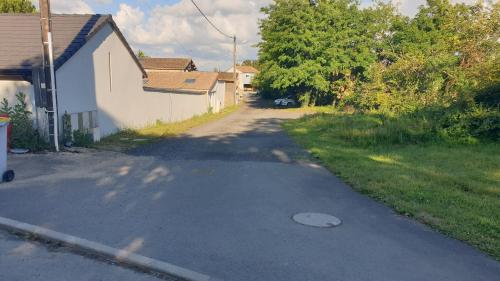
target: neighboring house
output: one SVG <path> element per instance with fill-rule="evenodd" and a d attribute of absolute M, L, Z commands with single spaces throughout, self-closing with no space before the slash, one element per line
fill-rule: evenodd
<path fill-rule="evenodd" d="M 225 107 L 225 81 L 218 80 L 218 73 L 210 72 L 172 72 L 150 71 L 147 78 L 144 82 L 144 91 L 150 95 L 167 95 L 171 101 L 168 107 L 162 107 L 166 114 L 166 122 L 171 122 L 184 120 L 194 116 L 203 114 L 209 111 L 218 112 Z"/>
<path fill-rule="evenodd" d="M 255 75 L 260 72 L 252 66 L 236 66 L 236 72 L 238 75 L 238 87 L 239 91 L 252 91 L 254 88 L 252 83 L 255 76 Z M 233 68 L 232 67 L 226 71 L 231 73 L 233 72 Z"/>
<path fill-rule="evenodd" d="M 110 15 L 61 15 L 53 14 L 52 22 L 57 89 L 57 99 L 59 120 L 65 112 L 71 115 L 72 130 L 81 129 L 90 131 L 96 140 L 103 136 L 113 133 L 122 128 L 147 121 L 138 117 L 140 111 L 137 106 L 137 101 L 142 93 L 142 80 L 146 73 Z M 41 124 L 46 124 L 44 97 L 40 93 L 40 84 L 38 79 L 41 65 L 41 35 L 39 14 L 0 14 L 0 32 L 2 39 L 0 43 L 0 98 L 6 97 L 11 101 L 18 91 L 26 92 L 34 114 L 43 132 L 47 131 Z"/>
<path fill-rule="evenodd" d="M 178 72 L 189 72 L 197 70 L 196 66 L 193 61 L 189 58 L 141 58 L 140 61 L 143 67 L 147 72 L 152 71 Z"/>
<path fill-rule="evenodd" d="M 236 94 L 235 81 L 234 76 L 233 78 L 233 73 L 225 72 L 220 72 L 218 76 L 218 80 L 220 81 L 224 81 L 225 83 L 225 94 L 224 103 L 225 107 L 233 105 L 238 103 L 238 98 Z M 238 78 L 238 74 L 236 74 L 236 81 Z"/>
<path fill-rule="evenodd" d="M 90 132 L 96 141 L 105 136 L 126 128 L 140 128 L 160 121 L 171 122 L 184 120 L 210 111 L 219 112 L 226 104 L 226 80 L 218 80 L 219 73 L 188 71 L 196 68 L 190 59 L 182 71 L 171 71 L 167 67 L 145 70 L 123 36 L 110 15 L 62 15 L 52 14 L 52 23 L 57 90 L 58 115 L 61 133 L 62 117 L 66 111 L 71 117 L 72 130 L 84 130 Z M 47 136 L 48 126 L 45 101 L 40 88 L 39 74 L 41 70 L 41 34 L 39 14 L 0 14 L 0 99 L 7 98 L 12 104 L 18 91 L 26 92 L 29 108 L 33 113 L 38 129 Z"/>

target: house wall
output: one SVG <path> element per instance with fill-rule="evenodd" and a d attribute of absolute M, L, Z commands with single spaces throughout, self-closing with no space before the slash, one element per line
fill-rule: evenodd
<path fill-rule="evenodd" d="M 94 132 L 96 140 L 100 138 L 126 128 L 139 128 L 153 124 L 157 121 L 172 122 L 184 120 L 208 112 L 208 96 L 204 94 L 170 93 L 143 90 L 142 72 L 124 44 L 110 26 L 105 26 L 66 63 L 57 72 L 59 100 L 59 114 L 61 118 L 65 111 L 72 114 L 72 123 L 75 123 L 79 113 L 83 113 L 84 124 L 90 124 L 85 116 L 90 116 L 96 110 L 97 120 L 93 120 L 98 128 Z"/>
<path fill-rule="evenodd" d="M 214 88 L 214 104 L 212 105 L 213 109 L 213 112 L 219 112 L 224 108 L 225 104 L 225 82 L 223 81 L 217 81 L 217 82 Z"/>
<path fill-rule="evenodd" d="M 233 82 L 226 81 L 225 88 L 225 97 L 224 104 L 225 102 L 225 107 L 230 106 L 235 104 L 235 95 L 234 91 L 235 91 L 234 87 L 235 83 Z"/>
<path fill-rule="evenodd" d="M 240 80 L 240 87 L 244 88 L 244 85 L 251 85 L 253 80 L 255 76 L 255 74 L 253 73 L 244 73 L 240 74 L 241 79 Z"/>
<path fill-rule="evenodd" d="M 209 105 L 208 94 L 190 93 L 177 93 L 165 91 L 144 90 L 143 97 L 144 101 L 148 104 L 148 110 L 143 118 L 146 118 L 150 124 L 154 124 L 158 120 L 164 122 L 177 122 L 189 119 L 197 115 L 201 115 L 208 112 Z"/>

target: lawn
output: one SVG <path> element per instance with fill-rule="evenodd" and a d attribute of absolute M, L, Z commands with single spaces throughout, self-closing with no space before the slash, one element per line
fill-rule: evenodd
<path fill-rule="evenodd" d="M 434 140 L 425 131 L 425 125 L 418 124 L 414 126 L 402 122 L 401 129 L 394 125 L 397 121 L 387 122 L 378 114 L 354 114 L 330 112 L 307 116 L 301 119 L 287 122 L 284 127 L 290 135 L 324 165 L 358 191 L 368 195 L 394 208 L 397 212 L 417 219 L 448 235 L 467 242 L 500 260 L 500 143 L 490 143 L 472 145 L 452 144 Z"/>
<path fill-rule="evenodd" d="M 95 148 L 107 150 L 122 151 L 134 148 L 140 145 L 142 145 L 155 142 L 165 138 L 174 137 L 186 132 L 190 129 L 222 118 L 237 110 L 240 106 L 236 105 L 236 106 L 227 107 L 218 113 L 207 113 L 184 121 L 172 123 L 166 123 L 158 122 L 154 125 L 139 129 L 131 130 L 124 130 L 104 138 L 99 143 L 95 144 Z"/>

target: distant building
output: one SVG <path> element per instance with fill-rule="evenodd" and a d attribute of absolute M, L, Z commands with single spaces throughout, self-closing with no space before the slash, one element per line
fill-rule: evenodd
<path fill-rule="evenodd" d="M 253 67 L 251 66 L 236 66 L 236 72 L 238 75 L 238 82 L 237 86 L 239 91 L 249 91 L 254 90 L 253 84 L 253 80 L 255 76 L 259 71 Z M 226 72 L 233 72 L 233 68 L 232 67 Z"/>
<path fill-rule="evenodd" d="M 141 58 L 139 60 L 144 68 L 147 72 L 152 71 L 178 72 L 187 72 L 196 71 L 197 68 L 192 59 L 188 58 Z"/>
<path fill-rule="evenodd" d="M 218 78 L 219 81 L 224 81 L 225 83 L 225 106 L 230 106 L 238 103 L 238 98 L 236 92 L 236 85 L 235 80 L 233 77 L 233 73 L 227 72 L 220 72 Z M 238 79 L 238 74 L 236 74 L 236 82 Z"/>
<path fill-rule="evenodd" d="M 180 111 L 172 114 L 177 119 L 185 119 L 189 116 L 200 115 L 209 111 L 210 108 L 212 112 L 218 112 L 224 108 L 226 104 L 225 100 L 226 94 L 226 81 L 218 79 L 219 74 L 215 72 L 172 72 L 150 71 L 144 82 L 144 91 L 152 95 L 163 93 L 163 95 L 170 94 L 175 100 L 171 104 L 171 108 L 165 108 L 165 110 Z M 173 121 L 180 121 L 178 120 L 170 120 Z"/>

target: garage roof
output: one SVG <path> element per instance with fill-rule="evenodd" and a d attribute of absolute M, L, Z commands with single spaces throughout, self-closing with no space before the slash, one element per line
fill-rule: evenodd
<path fill-rule="evenodd" d="M 218 73 L 214 72 L 170 72 L 152 71 L 148 73 L 148 78 L 144 82 L 144 88 L 148 90 L 177 91 L 205 93 L 212 89 L 217 81 Z"/>

